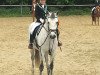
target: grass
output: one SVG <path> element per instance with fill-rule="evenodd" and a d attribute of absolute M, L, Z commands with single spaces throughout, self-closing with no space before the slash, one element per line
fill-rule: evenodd
<path fill-rule="evenodd" d="M 78 7 L 70 7 L 72 8 L 64 7 L 55 8 L 53 7 L 48 7 L 48 10 L 51 11 L 59 11 L 59 15 L 63 16 L 74 15 L 89 15 L 90 13 L 90 8 L 84 8 L 80 7 L 82 8 Z M 31 14 L 29 8 L 30 7 L 23 7 L 23 8 L 22 11 L 23 10 L 21 15 L 21 9 L 20 7 L 9 7 L 3 8 L 5 7 L 0 7 L 0 17 L 14 17 L 25 16 L 23 17 L 27 16 L 31 16 Z"/>
<path fill-rule="evenodd" d="M 64 11 L 60 11 L 61 13 L 59 14 L 63 16 L 70 15 L 89 15 L 90 14 L 90 10 L 88 9 L 69 9 Z"/>

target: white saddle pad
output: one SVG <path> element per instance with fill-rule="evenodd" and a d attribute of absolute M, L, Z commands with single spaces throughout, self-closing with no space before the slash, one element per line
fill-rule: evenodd
<path fill-rule="evenodd" d="M 41 24 L 38 22 L 34 22 L 30 24 L 32 25 L 29 26 L 29 33 L 32 34 L 35 28 Z"/>

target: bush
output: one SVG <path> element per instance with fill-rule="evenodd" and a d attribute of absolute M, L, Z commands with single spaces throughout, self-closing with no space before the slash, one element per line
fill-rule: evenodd
<path fill-rule="evenodd" d="M 21 15 L 21 8 L 19 7 L 5 7 L 7 8 L 3 7 L 1 8 L 0 9 L 0 17 L 11 17 L 24 16 L 30 16 L 30 14 L 29 7 L 23 7 L 23 11 Z"/>
<path fill-rule="evenodd" d="M 48 10 L 51 11 L 57 11 L 60 13 L 58 14 L 62 16 L 73 15 L 89 15 L 91 11 L 91 9 L 87 7 L 88 8 L 84 7 L 48 7 Z M 1 8 L 0 9 L 0 17 L 11 17 L 16 16 L 14 17 L 19 16 L 31 16 L 30 9 L 29 7 L 23 7 L 22 15 L 21 12 L 21 8 L 19 7 L 5 7 L 7 8 L 3 7 Z"/>

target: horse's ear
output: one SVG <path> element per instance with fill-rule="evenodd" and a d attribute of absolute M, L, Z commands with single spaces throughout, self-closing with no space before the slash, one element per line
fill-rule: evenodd
<path fill-rule="evenodd" d="M 53 13 L 57 14 L 55 15 L 58 15 L 58 11 L 57 11 Z"/>
<path fill-rule="evenodd" d="M 49 10 L 48 12 L 47 10 L 46 15 L 49 16 L 50 14 Z"/>
<path fill-rule="evenodd" d="M 56 13 L 58 16 L 58 11 Z"/>

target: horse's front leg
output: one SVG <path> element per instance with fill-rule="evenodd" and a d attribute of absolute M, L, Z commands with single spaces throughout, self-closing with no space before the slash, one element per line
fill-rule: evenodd
<path fill-rule="evenodd" d="M 40 72 L 40 75 L 42 75 L 42 72 L 44 68 L 43 61 L 44 55 L 42 51 L 40 51 L 40 64 L 39 68 Z"/>
<path fill-rule="evenodd" d="M 99 16 L 98 18 L 98 26 L 99 24 Z"/>
<path fill-rule="evenodd" d="M 91 16 L 92 18 L 92 26 L 93 24 L 93 16 Z"/>
<path fill-rule="evenodd" d="M 53 73 L 54 63 L 53 60 L 50 64 L 50 71 L 51 75 L 53 75 Z"/>
<path fill-rule="evenodd" d="M 93 24 L 93 19 L 92 21 L 92 26 Z"/>
<path fill-rule="evenodd" d="M 95 21 L 95 26 L 96 24 L 96 17 L 94 23 Z"/>
<path fill-rule="evenodd" d="M 45 54 L 45 60 L 46 64 L 47 72 L 48 75 L 50 74 L 50 68 L 48 62 L 49 62 L 48 57 L 48 50 Z"/>
<path fill-rule="evenodd" d="M 54 65 L 54 56 L 55 58 L 54 54 L 54 50 L 53 49 L 50 57 L 50 75 L 53 75 L 53 71 Z"/>

